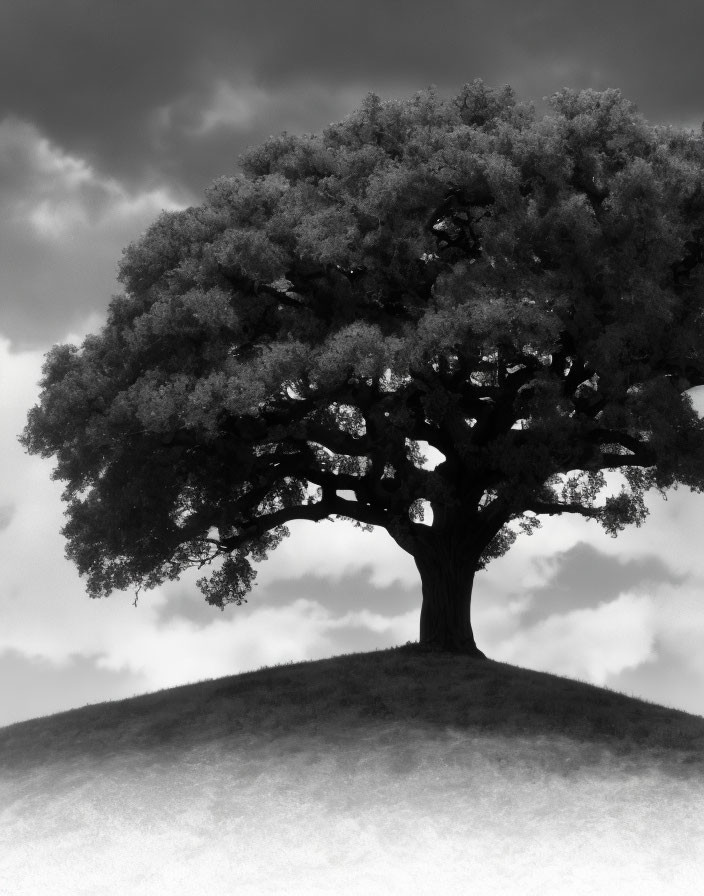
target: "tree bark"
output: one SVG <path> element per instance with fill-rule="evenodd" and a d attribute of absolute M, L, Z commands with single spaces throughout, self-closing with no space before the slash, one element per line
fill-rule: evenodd
<path fill-rule="evenodd" d="M 449 539 L 433 539 L 433 542 L 414 554 L 414 560 L 421 576 L 422 590 L 422 604 L 420 620 L 420 646 L 430 649 L 452 652 L 460 652 L 484 658 L 484 654 L 477 648 L 473 633 L 470 615 L 472 590 L 479 557 Z"/>

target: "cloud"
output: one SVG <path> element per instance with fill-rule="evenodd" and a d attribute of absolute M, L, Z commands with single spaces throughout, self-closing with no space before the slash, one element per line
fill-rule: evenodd
<path fill-rule="evenodd" d="M 678 657 L 699 680 L 704 679 L 704 654 L 702 650 L 704 639 L 704 602 L 701 597 L 704 592 L 704 575 L 700 567 L 697 575 L 692 577 L 686 588 L 661 587 L 654 595 L 654 606 L 657 617 L 657 636 L 660 649 L 670 655 Z"/>
<path fill-rule="evenodd" d="M 231 130 L 247 130 L 257 121 L 270 103 L 270 94 L 260 87 L 251 84 L 237 85 L 223 79 L 217 79 L 211 87 L 210 95 L 204 103 L 202 96 L 187 95 L 176 102 L 160 108 L 158 115 L 159 122 L 164 130 L 175 129 L 180 122 L 183 131 L 197 137 L 201 137 L 219 128 Z"/>
<path fill-rule="evenodd" d="M 141 678 L 98 668 L 94 656 L 75 656 L 60 664 L 42 659 L 31 659 L 13 650 L 0 651 L 0 681 L 7 684 L 2 690 L 2 700 L 0 704 L 0 726 L 33 717 L 59 712 L 86 704 L 126 698 L 147 690 L 147 685 Z"/>
<path fill-rule="evenodd" d="M 544 570 L 549 571 L 549 578 L 530 592 L 530 604 L 523 616 L 522 623 L 528 625 L 554 613 L 558 613 L 565 607 L 593 607 L 636 587 L 660 587 L 664 582 L 679 586 L 688 581 L 688 576 L 673 573 L 662 558 L 650 555 L 628 558 L 613 556 L 586 543 L 580 542 L 569 549 L 541 559 L 540 564 Z"/>
<path fill-rule="evenodd" d="M 268 561 L 259 565 L 257 579 L 245 605 L 226 611 L 236 616 L 245 615 L 262 605 L 277 607 L 286 606 L 300 599 L 310 600 L 322 606 L 336 618 L 340 618 L 350 611 L 380 613 L 387 617 L 402 614 L 410 609 L 419 612 L 421 601 L 420 579 L 417 575 L 413 581 L 404 582 L 397 578 L 385 585 L 374 584 L 375 568 L 371 561 L 358 561 L 366 564 L 360 568 L 352 569 L 350 564 L 343 576 L 327 577 L 318 570 L 300 575 L 301 562 L 287 574 L 280 565 L 276 571 L 270 566 L 277 554 L 273 553 Z M 220 613 L 207 603 L 192 582 L 181 582 L 179 586 L 169 586 L 166 603 L 158 607 L 159 625 L 176 618 L 185 619 L 200 627 L 208 626 Z M 317 544 L 311 544 L 293 535 L 296 555 L 307 554 L 307 565 L 313 568 L 320 565 L 321 549 Z M 369 542 L 374 542 L 374 536 L 368 535 Z"/>
<path fill-rule="evenodd" d="M 265 565 L 260 566 L 259 581 L 265 583 L 312 574 L 334 582 L 351 573 L 366 568 L 370 568 L 370 585 L 383 588 L 397 581 L 409 588 L 418 583 L 418 571 L 411 556 L 398 547 L 384 529 L 368 533 L 343 521 L 313 523 L 308 521 L 297 521 L 289 525 L 292 535 L 281 543 Z"/>
<path fill-rule="evenodd" d="M 650 598 L 631 594 L 622 594 L 615 600 L 603 603 L 596 608 L 580 609 L 546 619 L 533 626 L 525 628 L 497 646 L 494 656 L 502 661 L 584 680 L 603 686 L 610 677 L 628 669 L 634 668 L 653 658 L 656 633 L 655 616 Z"/>
<path fill-rule="evenodd" d="M 130 242 L 164 209 L 180 208 L 184 205 L 164 188 L 132 193 L 115 179 L 98 173 L 86 160 L 70 154 L 50 142 L 33 124 L 8 117 L 0 123 L 0 203 L 4 209 L 0 225 L 0 334 L 11 338 L 20 348 L 47 344 L 92 314 L 94 323 L 101 321 L 112 293 L 117 292 L 116 269 L 122 248 Z"/>
<path fill-rule="evenodd" d="M 517 0 L 499 2 L 450 0 L 428 13 L 427 5 L 411 0 L 401 6 L 394 0 L 361 0 L 353 5 L 317 3 L 313 0 L 261 0 L 256 4 L 154 0 L 138 5 L 39 0 L 30 4 L 4 4 L 0 14 L 0 116 L 11 115 L 34 122 L 53 141 L 140 190 L 164 179 L 198 193 L 216 176 L 227 173 L 243 148 L 270 132 L 316 130 L 351 111 L 346 90 L 360 96 L 372 89 L 386 96 L 406 96 L 433 83 L 448 92 L 477 77 L 497 86 L 510 82 L 522 96 L 538 101 L 562 87 L 620 87 L 651 117 L 681 122 L 702 121 L 702 105 L 698 86 L 703 69 L 697 40 L 704 24 L 704 9 L 694 0 L 636 6 L 633 0 L 612 0 L 607 29 L 591 7 L 573 0 L 559 4 L 546 0 L 528 5 Z M 187 127 L 158 128 L 164 110 Z M 288 116 L 285 101 L 294 99 Z"/>
<path fill-rule="evenodd" d="M 63 314 L 72 321 L 103 312 L 115 285 L 114 272 L 121 250 L 163 209 L 198 201 L 211 179 L 235 170 L 239 153 L 275 132 L 315 132 L 352 111 L 370 89 L 390 97 L 406 97 L 434 82 L 446 94 L 479 76 L 491 85 L 513 84 L 520 97 L 538 101 L 561 87 L 621 87 L 652 119 L 692 125 L 704 118 L 696 74 L 701 56 L 695 43 L 704 9 L 685 0 L 669 4 L 665 16 L 655 3 L 636 15 L 631 0 L 617 0 L 611 5 L 608 31 L 584 4 L 450 2 L 428 16 L 424 6 L 405 5 L 402 16 L 396 3 L 361 2 L 349 8 L 335 4 L 263 2 L 249 7 L 206 0 L 198 4 L 152 0 L 136 9 L 129 4 L 38 3 L 4 5 L 0 14 L 0 197 L 5 213 L 0 231 L 0 330 L 24 347 L 52 341 Z"/>
<path fill-rule="evenodd" d="M 231 149 L 239 150 L 259 143 L 269 135 L 283 132 L 308 133 L 321 130 L 330 122 L 344 117 L 356 108 L 371 88 L 359 81 L 343 84 L 297 81 L 265 88 L 245 76 L 232 79 L 220 77 L 197 86 L 154 111 L 152 127 L 157 140 L 164 145 L 184 141 L 184 150 L 207 154 L 219 145 L 223 154 L 223 168 L 212 171 L 212 177 L 232 171 L 236 155 Z M 226 155 L 225 147 L 231 148 Z"/>
<path fill-rule="evenodd" d="M 261 607 L 248 614 L 218 614 L 210 625 L 199 629 L 185 620 L 175 620 L 156 632 L 149 626 L 136 627 L 129 639 L 115 639 L 98 660 L 98 668 L 112 671 L 127 670 L 133 675 L 138 674 L 153 688 L 174 686 L 183 682 L 222 676 L 277 663 L 321 658 L 344 652 L 345 631 L 355 628 L 382 635 L 392 644 L 404 643 L 413 637 L 415 614 L 411 612 L 390 618 L 367 611 L 349 612 L 337 618 L 315 601 L 299 599 L 283 607 Z"/>
<path fill-rule="evenodd" d="M 0 531 L 8 527 L 11 522 L 15 512 L 15 505 L 10 503 L 6 504 L 0 506 Z"/>

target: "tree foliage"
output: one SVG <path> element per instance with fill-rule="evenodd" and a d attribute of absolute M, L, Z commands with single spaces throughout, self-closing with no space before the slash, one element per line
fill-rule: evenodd
<path fill-rule="evenodd" d="M 239 172 L 213 182 L 202 205 L 162 215 L 124 254 L 119 274 L 125 292 L 112 300 L 104 328 L 78 346 L 57 345 L 46 358 L 39 405 L 31 410 L 22 442 L 30 452 L 56 457 L 55 477 L 66 483 L 68 551 L 95 597 L 132 586 L 152 587 L 190 567 L 220 561 L 200 584 L 210 604 L 244 600 L 255 574 L 251 565 L 279 543 L 290 520 L 341 517 L 385 529 L 425 572 L 430 554 L 450 544 L 443 556 L 468 558 L 472 571 L 506 551 L 520 528 L 531 532 L 543 514 L 576 513 L 597 520 L 612 534 L 646 517 L 643 495 L 651 488 L 704 487 L 704 430 L 686 390 L 704 383 L 703 259 L 704 219 L 703 135 L 648 124 L 617 90 L 556 93 L 545 118 L 516 101 L 510 87 L 494 91 L 475 81 L 447 100 L 428 90 L 407 101 L 384 102 L 371 94 L 353 114 L 314 137 L 282 134 L 243 155 Z M 624 489 L 600 502 L 607 470 L 622 470 Z M 423 442 L 446 458 L 432 471 L 423 467 Z M 429 503 L 433 523 L 421 519 Z"/>

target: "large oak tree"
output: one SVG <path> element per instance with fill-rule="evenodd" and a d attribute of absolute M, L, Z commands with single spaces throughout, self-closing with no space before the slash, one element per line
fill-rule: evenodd
<path fill-rule="evenodd" d="M 561 91 L 551 98 L 551 113 L 540 119 L 507 88 L 494 91 L 475 81 L 450 100 L 426 91 L 405 102 L 384 102 L 371 94 L 356 112 L 316 136 L 275 136 L 242 157 L 239 173 L 216 180 L 201 205 L 161 216 L 124 254 L 120 274 L 125 293 L 112 300 L 104 329 L 77 346 L 56 345 L 46 358 L 39 405 L 31 410 L 22 440 L 28 451 L 56 459 L 55 478 L 66 482 L 68 552 L 95 597 L 130 587 L 153 587 L 190 567 L 214 565 L 198 583 L 212 605 L 242 602 L 255 575 L 252 565 L 280 542 L 290 521 L 346 518 L 363 526 L 382 527 L 416 562 L 422 582 L 421 643 L 478 653 L 469 617 L 474 572 L 507 550 L 521 527 L 530 533 L 544 514 L 574 513 L 599 521 L 611 534 L 646 517 L 645 491 L 684 485 L 698 492 L 704 487 L 704 429 L 686 391 L 704 382 L 704 142 L 701 134 L 648 125 L 618 91 Z M 622 471 L 622 490 L 603 499 L 606 469 Z M 422 461 L 426 442 L 445 457 L 434 470 Z"/>

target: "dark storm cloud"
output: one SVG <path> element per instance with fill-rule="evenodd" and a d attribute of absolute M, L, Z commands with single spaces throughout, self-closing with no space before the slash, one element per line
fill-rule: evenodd
<path fill-rule="evenodd" d="M 533 601 L 521 618 L 522 625 L 531 625 L 554 614 L 560 615 L 579 609 L 596 607 L 600 604 L 614 600 L 623 592 L 661 584 L 681 585 L 687 580 L 687 576 L 679 576 L 671 570 L 658 557 L 640 557 L 623 561 L 605 554 L 586 543 L 579 543 L 570 549 L 555 556 L 556 572 L 541 588 L 533 590 Z"/>
<path fill-rule="evenodd" d="M 111 294 L 120 288 L 113 277 L 122 248 L 165 208 L 200 201 L 203 189 L 217 176 L 236 170 L 238 154 L 271 134 L 316 132 L 352 111 L 370 89 L 385 97 L 406 97 L 433 83 L 446 96 L 478 77 L 493 87 L 511 83 L 520 99 L 536 101 L 539 114 L 545 109 L 540 99 L 563 87 L 620 87 L 649 119 L 697 127 L 704 117 L 704 58 L 698 43 L 704 28 L 704 4 L 687 0 L 641 4 L 631 0 L 596 3 L 550 0 L 526 4 L 519 0 L 450 0 L 432 7 L 417 0 L 360 0 L 355 4 L 303 0 L 244 2 L 157 0 L 118 3 L 111 0 L 26 0 L 0 4 L 0 332 L 18 347 L 43 346 L 81 329 L 90 314 L 102 317 Z M 79 165 L 86 166 L 86 178 L 74 177 Z"/>
<path fill-rule="evenodd" d="M 34 126 L 8 118 L 0 122 L 0 321 L 0 335 L 10 338 L 16 349 L 42 346 L 80 330 L 90 316 L 102 317 L 110 297 L 118 288 L 115 275 L 122 248 L 135 238 L 163 209 L 176 207 L 181 203 L 165 189 L 130 194 L 115 179 L 102 178 L 79 157 L 67 155 L 48 142 Z"/>
<path fill-rule="evenodd" d="M 479 76 L 492 85 L 511 83 L 522 98 L 538 100 L 562 87 L 620 87 L 650 119 L 699 123 L 704 116 L 700 41 L 704 20 L 704 6 L 695 0 L 643 4 L 634 0 L 608 2 L 459 0 L 431 6 L 418 0 L 360 0 L 355 4 L 303 0 L 246 2 L 146 0 L 138 4 L 88 0 L 26 0 L 2 5 L 0 21 L 0 116 L 11 114 L 34 123 L 67 150 L 82 155 L 110 174 L 144 184 L 162 182 L 166 176 L 198 193 L 215 176 L 233 168 L 239 151 L 272 132 L 317 130 L 348 112 L 369 89 L 386 96 L 407 95 L 432 83 L 448 93 Z M 199 123 L 219 81 L 244 89 L 253 85 L 262 91 L 256 109 L 232 125 L 199 132 Z"/>

